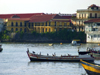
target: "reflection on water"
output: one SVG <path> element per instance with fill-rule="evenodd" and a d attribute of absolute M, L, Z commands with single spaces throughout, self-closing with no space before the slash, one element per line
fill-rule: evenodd
<path fill-rule="evenodd" d="M 35 51 L 36 53 L 40 53 L 40 52 L 45 55 L 48 53 L 50 54 L 48 55 L 52 55 L 55 51 L 56 55 L 66 55 L 64 54 L 78 55 L 77 51 L 78 49 L 78 47 L 76 46 L 71 46 L 71 44 L 66 44 L 66 43 L 61 45 L 58 43 L 54 44 L 53 46 L 49 46 L 48 43 L 1 43 L 0 44 L 2 44 L 3 50 L 4 51 L 0 53 L 0 75 L 86 75 L 86 72 L 85 71 L 79 62 L 30 62 L 30 61 L 28 57 L 26 51 L 28 47 L 30 51 L 30 52 Z M 97 44 L 82 44 L 80 48 L 80 50 L 86 50 L 87 47 L 93 47 L 94 45 L 97 46 Z M 100 60 L 95 60 L 95 62 L 99 63 L 100 61 Z"/>
<path fill-rule="evenodd" d="M 75 63 L 71 62 L 72 63 L 68 62 L 28 62 L 28 66 L 31 67 L 33 67 L 35 72 L 36 70 L 37 72 L 37 68 L 39 71 L 38 75 L 42 74 L 40 73 L 42 72 L 46 74 L 44 75 L 51 75 L 51 73 L 54 75 L 67 75 L 65 74 L 70 75 L 82 75 L 80 74 L 84 73 L 84 71 L 80 63 L 74 62 Z M 37 66 L 37 64 L 38 64 L 38 65 Z"/>

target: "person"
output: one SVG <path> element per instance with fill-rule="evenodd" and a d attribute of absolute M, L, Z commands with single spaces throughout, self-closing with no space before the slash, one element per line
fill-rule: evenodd
<path fill-rule="evenodd" d="M 47 56 L 49 56 L 49 54 L 47 52 Z"/>
<path fill-rule="evenodd" d="M 1 44 L 0 47 L 1 49 Z"/>
<path fill-rule="evenodd" d="M 33 50 L 33 54 L 35 54 L 35 52 Z"/>
<path fill-rule="evenodd" d="M 56 56 L 56 53 L 54 53 L 54 56 Z"/>
<path fill-rule="evenodd" d="M 41 56 L 41 51 L 40 54 Z"/>
<path fill-rule="evenodd" d="M 27 52 L 29 52 L 29 49 L 27 47 Z"/>

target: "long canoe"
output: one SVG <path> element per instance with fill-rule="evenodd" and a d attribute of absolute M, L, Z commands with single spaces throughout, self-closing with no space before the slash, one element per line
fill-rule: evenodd
<path fill-rule="evenodd" d="M 47 55 L 36 54 L 35 52 L 31 53 L 30 54 L 29 50 L 27 50 L 28 58 L 29 56 L 30 61 L 58 61 L 62 62 L 60 61 L 67 62 L 80 62 L 80 59 L 82 59 L 86 61 L 93 62 L 94 61 L 94 57 L 93 59 L 90 55 L 73 55 L 75 56 L 71 55 L 66 55 L 56 56 L 55 54 L 51 56 L 52 55 L 47 54 Z"/>
<path fill-rule="evenodd" d="M 83 67 L 86 71 L 88 75 L 100 75 L 100 64 L 92 63 L 81 60 L 80 60 Z"/>
<path fill-rule="evenodd" d="M 96 59 L 100 59 L 100 53 L 92 53 L 92 56 Z"/>

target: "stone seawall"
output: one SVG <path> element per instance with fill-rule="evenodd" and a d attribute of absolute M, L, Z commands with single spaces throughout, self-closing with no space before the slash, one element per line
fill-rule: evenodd
<path fill-rule="evenodd" d="M 50 39 L 46 37 L 42 36 L 44 37 L 40 36 L 38 36 L 38 37 L 33 35 L 30 33 L 25 34 L 25 32 L 22 36 L 20 33 L 13 33 L 9 34 L 9 35 L 11 39 L 7 40 L 5 39 L 6 40 L 2 40 L 2 42 L 27 42 L 40 43 L 60 43 L 61 42 L 68 43 L 68 41 L 66 40 L 56 40 Z"/>

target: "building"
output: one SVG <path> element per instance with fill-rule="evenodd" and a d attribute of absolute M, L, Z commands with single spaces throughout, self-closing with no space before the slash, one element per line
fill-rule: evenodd
<path fill-rule="evenodd" d="M 72 24 L 70 19 L 66 19 L 66 18 L 61 16 L 57 14 L 51 14 L 37 13 L 31 13 L 29 14 L 2 14 L 1 13 L 0 18 L 4 19 L 4 20 L 6 23 L 6 30 L 13 32 L 17 32 L 15 31 L 22 32 L 20 31 L 26 32 L 30 32 L 35 31 L 39 33 L 52 32 L 61 30 L 66 29 L 72 29 Z"/>
<path fill-rule="evenodd" d="M 74 24 L 75 28 L 73 29 L 76 29 L 78 31 L 84 31 L 85 29 L 85 27 L 84 22 L 92 19 L 99 18 L 100 18 L 100 7 L 94 4 L 92 4 L 92 5 L 87 8 L 88 9 L 83 9 L 77 10 L 76 17 L 77 18 L 72 18 L 72 23 Z"/>
<path fill-rule="evenodd" d="M 100 43 L 100 18 L 96 19 L 92 19 L 84 22 L 85 24 L 85 28 L 86 38 L 86 42 L 95 43 Z"/>
<path fill-rule="evenodd" d="M 4 23 L 3 19 L 0 18 L 0 33 L 3 29 L 3 25 Z"/>

